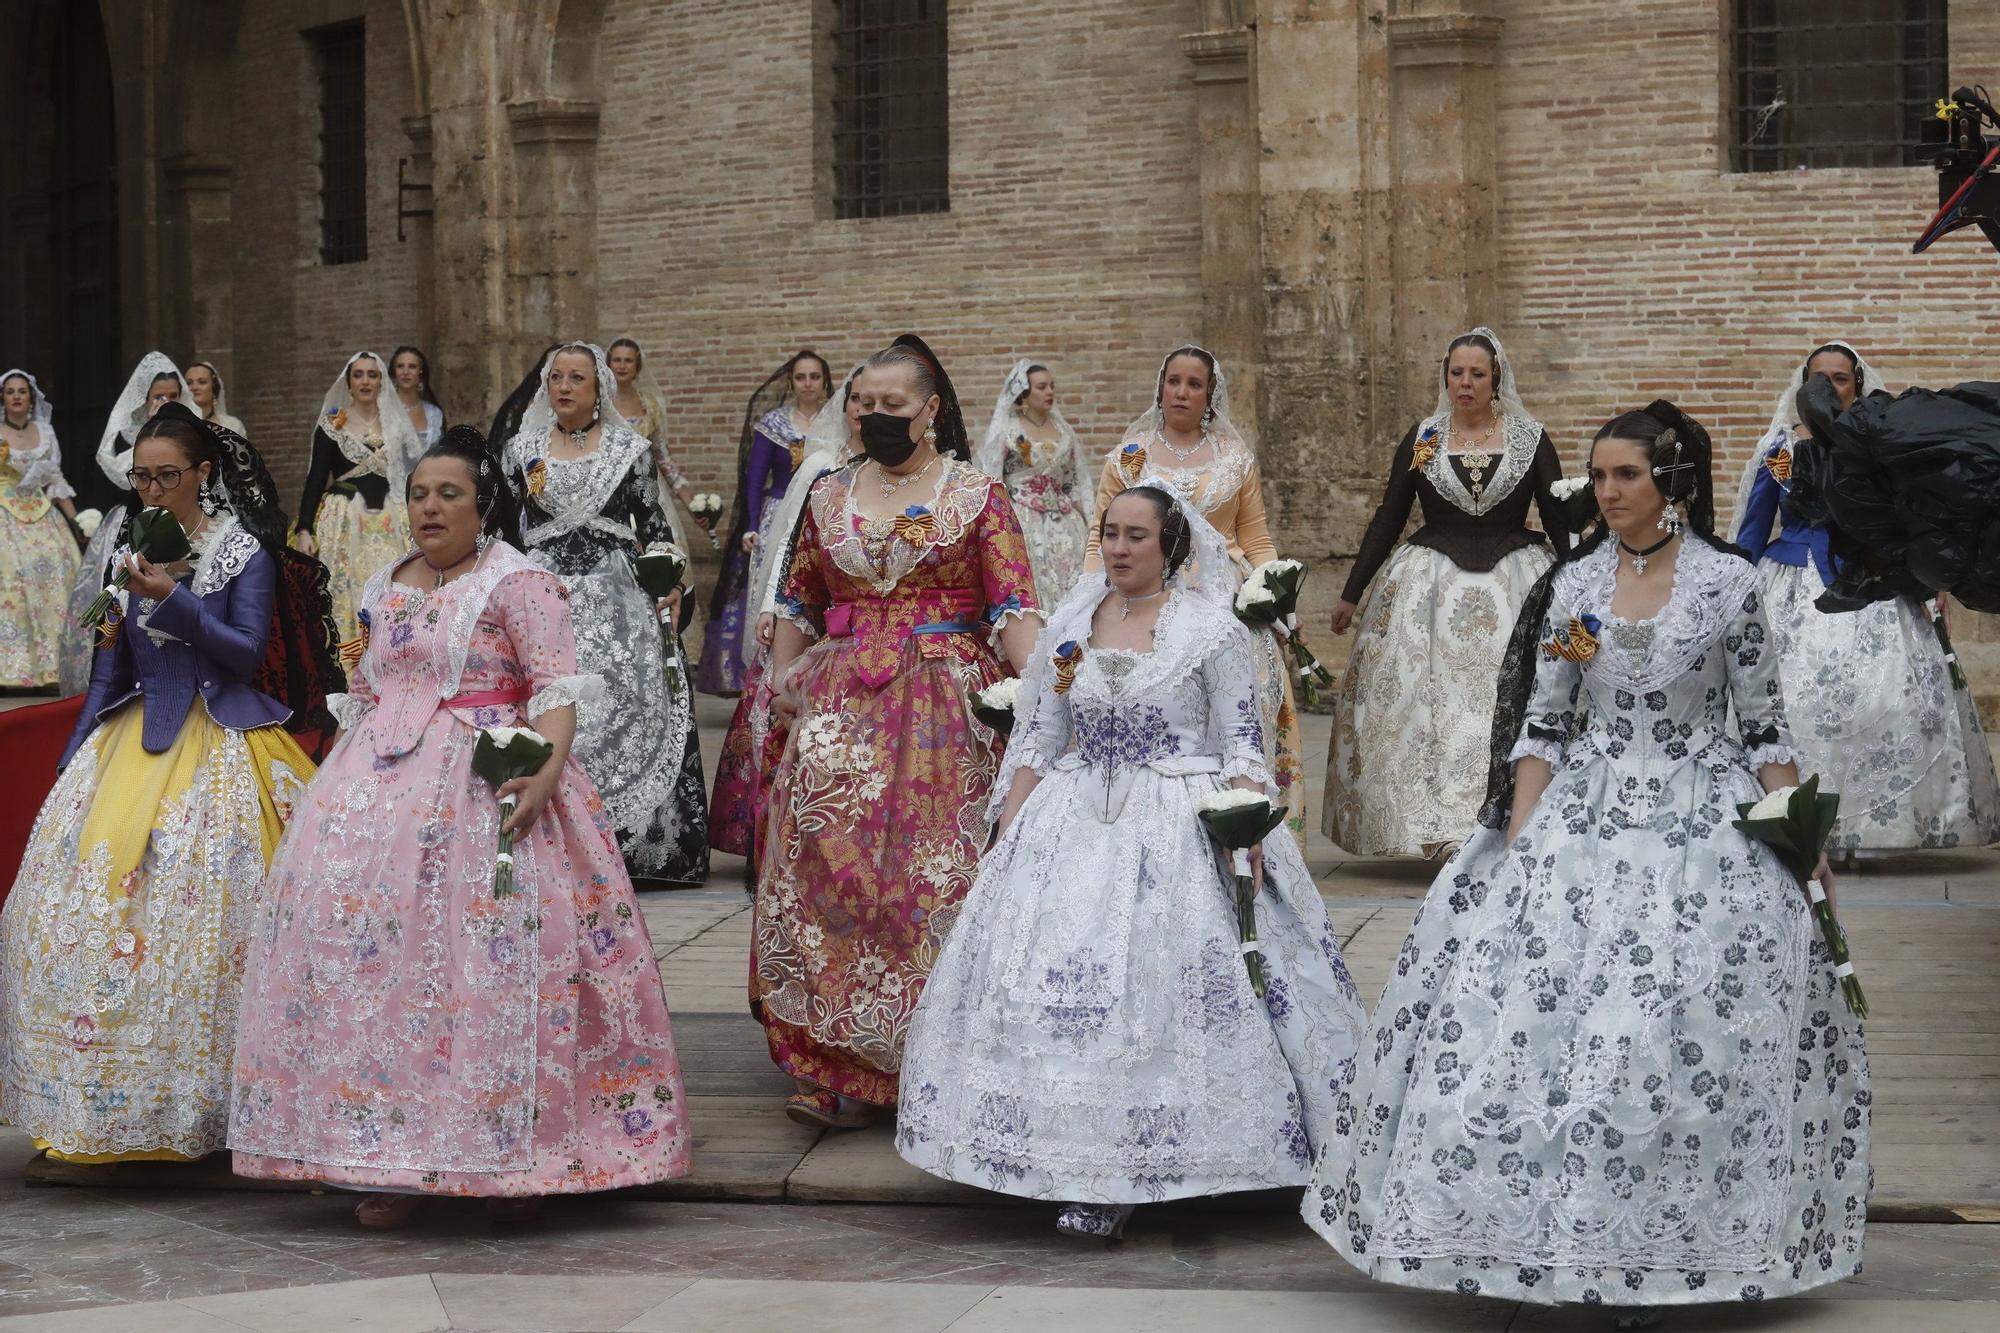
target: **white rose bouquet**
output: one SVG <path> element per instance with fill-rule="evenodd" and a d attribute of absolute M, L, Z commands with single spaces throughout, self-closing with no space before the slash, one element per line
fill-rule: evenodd
<path fill-rule="evenodd" d="M 1754 803 L 1741 803 L 1734 826 L 1751 838 L 1765 843 L 1806 889 L 1812 905 L 1812 914 L 1830 954 L 1847 1006 L 1856 1016 L 1865 1019 L 1869 1011 L 1865 994 L 1852 965 L 1846 937 L 1823 887 L 1813 875 L 1838 815 L 1839 795 L 1819 792 L 1817 774 L 1798 786 L 1779 788 Z"/>
<path fill-rule="evenodd" d="M 481 730 L 471 763 L 474 773 L 497 789 L 513 779 L 534 776 L 553 755 L 553 744 L 532 730 L 524 728 L 498 727 Z M 517 798 L 510 793 L 499 801 L 501 828 L 493 887 L 494 898 L 508 897 L 513 891 L 513 836 L 505 827 L 518 805 Z"/>
<path fill-rule="evenodd" d="M 1562 515 L 1565 526 L 1571 532 L 1582 532 L 1600 517 L 1593 484 L 1588 476 L 1563 478 L 1551 484 L 1550 491 Z"/>
<path fill-rule="evenodd" d="M 1260 791 L 1226 787 L 1203 796 L 1198 803 L 1198 815 L 1210 837 L 1229 853 L 1235 880 L 1237 915 L 1241 948 L 1254 992 L 1261 998 L 1267 993 L 1262 958 L 1257 941 L 1254 908 L 1256 886 L 1248 852 L 1284 821 L 1287 810 Z"/>
<path fill-rule="evenodd" d="M 1000 680 L 970 696 L 969 705 L 974 717 L 1002 736 L 1009 735 L 1015 720 L 1015 710 L 1019 687 L 1019 680 L 1011 677 Z"/>
<path fill-rule="evenodd" d="M 715 530 L 723 511 L 723 503 L 719 494 L 708 492 L 696 493 L 688 502 L 689 512 L 708 538 L 712 546 L 718 545 Z"/>
<path fill-rule="evenodd" d="M 1305 567 L 1297 560 L 1280 559 L 1263 563 L 1246 578 L 1236 594 L 1235 610 L 1239 619 L 1254 627 L 1277 627 L 1295 658 L 1300 701 L 1309 706 L 1317 703 L 1319 685 L 1332 686 L 1333 679 L 1307 645 L 1299 628 L 1296 610 Z"/>
<path fill-rule="evenodd" d="M 76 512 L 74 521 L 78 529 L 87 540 L 95 536 L 102 523 L 103 517 L 102 511 L 94 508 L 86 508 Z"/>

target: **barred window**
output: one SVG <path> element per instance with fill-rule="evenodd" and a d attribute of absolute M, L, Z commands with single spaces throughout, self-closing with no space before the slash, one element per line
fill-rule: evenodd
<path fill-rule="evenodd" d="M 319 93 L 320 253 L 324 265 L 359 262 L 367 259 L 364 25 L 356 22 L 306 33 L 316 66 Z"/>
<path fill-rule="evenodd" d="M 1804 167 L 1901 166 L 1923 162 L 1925 144 L 1941 142 L 1941 126 L 1931 115 L 1934 99 L 1947 95 L 1947 0 L 1736 0 L 1732 165 L 1739 171 L 1775 171 Z"/>
<path fill-rule="evenodd" d="M 832 84 L 833 212 L 837 218 L 868 218 L 949 210 L 947 36 L 947 0 L 833 0 Z"/>

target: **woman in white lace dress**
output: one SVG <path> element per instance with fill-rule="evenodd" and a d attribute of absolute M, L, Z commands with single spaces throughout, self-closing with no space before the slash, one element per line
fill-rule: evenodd
<path fill-rule="evenodd" d="M 1827 528 L 1789 513 L 1794 446 L 1811 434 L 1799 421 L 1798 396 L 1808 376 L 1825 376 L 1844 410 L 1862 394 L 1884 389 L 1881 378 L 1852 346 L 1838 340 L 1816 348 L 1795 370 L 1745 471 L 1735 512 L 1736 541 L 1760 567 L 1792 731 L 1803 762 L 1844 798 L 1830 845 L 1844 852 L 1988 845 L 2000 837 L 2000 783 L 1973 696 L 1963 684 L 1956 686 L 1933 620 L 1934 606 L 1904 595 L 1877 601 L 1855 611 L 1829 613 L 1815 606 L 1837 573 Z"/>
<path fill-rule="evenodd" d="M 1070 590 L 1083 568 L 1089 537 L 1090 472 L 1081 441 L 1056 404 L 1056 388 L 1052 370 L 1030 357 L 1016 361 L 1004 382 L 982 443 L 972 459 L 976 466 L 1006 486 L 1026 540 L 1038 599 L 1052 606 Z"/>
<path fill-rule="evenodd" d="M 1713 537 L 1709 439 L 1670 402 L 1613 419 L 1594 442 L 1589 470 L 1608 525 L 1536 585 L 1508 650 L 1494 726 L 1493 777 L 1481 824 L 1432 885 L 1375 1012 L 1373 1044 L 1338 1103 L 1338 1128 L 1303 1202 L 1305 1219 L 1357 1267 L 1387 1282 L 1524 1301 L 1636 1307 L 1783 1297 L 1858 1271 L 1869 1187 L 1869 1085 L 1860 1024 L 1847 1010 L 1800 885 L 1769 851 L 1732 827 L 1738 805 L 1798 780 L 1757 569 Z"/>
<path fill-rule="evenodd" d="M 1024 671 L 1002 778 L 992 790 L 999 832 L 928 982 L 905 1049 L 896 1145 L 905 1158 L 933 1174 L 1009 1194 L 1066 1202 L 1057 1224 L 1067 1234 L 1115 1237 L 1136 1203 L 1300 1184 L 1331 1127 L 1330 1090 L 1346 1078 L 1364 1029 L 1363 1015 L 1316 888 L 1291 837 L 1269 839 L 1258 858 L 1257 938 L 1268 972 L 1267 995 L 1257 997 L 1240 950 L 1232 877 L 1197 816 L 1200 798 L 1225 786 L 1275 793 L 1265 755 L 1251 636 L 1232 614 L 1237 573 L 1221 534 L 1167 491 L 1146 483 L 1112 499 L 1099 530 L 1107 575 L 1086 577 L 1057 610 Z"/>
<path fill-rule="evenodd" d="M 633 559 L 650 548 L 675 546 L 675 532 L 661 503 L 649 441 L 632 430 L 615 407 L 615 384 L 603 351 L 590 343 L 568 343 L 545 359 L 540 385 L 503 460 L 512 483 L 523 495 L 520 548 L 536 563 L 560 576 L 568 592 L 579 657 L 608 680 L 605 694 L 580 706 L 576 750 L 616 828 L 632 876 L 684 884 L 705 880 L 709 861 L 706 790 L 689 686 L 689 666 L 677 634 L 663 627 L 654 601 L 638 586 Z"/>

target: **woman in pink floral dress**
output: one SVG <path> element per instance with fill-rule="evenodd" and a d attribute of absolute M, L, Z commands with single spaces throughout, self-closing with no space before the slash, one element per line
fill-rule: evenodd
<path fill-rule="evenodd" d="M 1005 675 L 993 639 L 1016 670 L 1031 655 L 1039 622 L 1025 545 L 1003 485 L 970 466 L 961 412 L 948 380 L 922 340 L 907 335 L 868 362 L 854 388 L 866 461 L 817 480 L 809 497 L 780 603 L 772 666 L 779 715 L 797 715 L 772 779 L 754 922 L 750 995 L 775 1061 L 798 1084 L 786 1114 L 802 1123 L 855 1128 L 896 1102 L 903 1040 L 922 988 L 971 882 L 988 834 L 986 801 L 999 764 L 999 740 L 968 711 L 968 696 Z"/>
<path fill-rule="evenodd" d="M 367 647 L 337 708 L 344 732 L 297 812 L 266 883 L 247 962 L 229 1141 L 238 1173 L 380 1191 L 357 1210 L 364 1225 L 403 1225 L 423 1194 L 484 1195 L 497 1216 L 521 1214 L 523 1196 L 611 1189 L 673 1178 L 689 1170 L 684 1091 L 656 960 L 603 805 L 571 751 L 577 703 L 603 684 L 578 670 L 563 585 L 508 544 L 487 538 L 502 502 L 501 474 L 474 430 L 457 428 L 427 454 L 410 476 L 407 517 L 419 551 L 372 576 L 363 594 Z M 532 727 L 555 747 L 541 771 L 499 789 L 517 791 L 512 892 L 493 892 L 500 819 L 496 790 L 471 769 L 479 728 Z"/>

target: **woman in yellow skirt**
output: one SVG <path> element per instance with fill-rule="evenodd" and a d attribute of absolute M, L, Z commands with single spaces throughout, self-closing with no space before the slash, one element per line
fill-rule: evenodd
<path fill-rule="evenodd" d="M 376 570 L 406 557 L 411 545 L 402 497 L 408 472 L 423 449 L 407 410 L 393 400 L 385 408 L 383 394 L 391 379 L 387 364 L 375 352 L 361 351 L 351 356 L 324 399 L 313 429 L 309 467 L 300 503 L 294 544 L 300 551 L 319 558 L 328 566 L 334 618 L 342 641 L 357 639 L 361 593 Z"/>
<path fill-rule="evenodd" d="M 159 566 L 121 547 L 114 560 L 130 577 L 111 607 L 94 660 L 90 692 L 0 918 L 0 1118 L 27 1131 L 50 1155 L 81 1162 L 195 1159 L 224 1147 L 242 965 L 259 886 L 312 764 L 283 727 L 292 711 L 252 685 L 266 683 L 275 611 L 287 585 L 270 547 L 284 536 L 269 475 L 245 441 L 177 403 L 162 408 L 139 432 L 128 476 L 141 504 L 170 510 L 190 537 L 190 558 Z"/>

